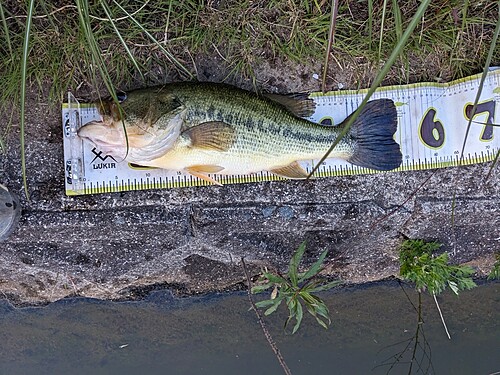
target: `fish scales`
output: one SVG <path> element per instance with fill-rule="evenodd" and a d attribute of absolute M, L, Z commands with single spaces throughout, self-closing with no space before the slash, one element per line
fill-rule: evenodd
<path fill-rule="evenodd" d="M 240 154 L 256 152 L 276 157 L 288 154 L 306 159 L 321 157 L 336 139 L 339 132 L 331 127 L 320 125 L 295 117 L 279 104 L 265 98 L 255 96 L 243 91 L 228 90 L 225 86 L 219 87 L 210 85 L 202 86 L 194 86 L 183 84 L 168 89 L 178 96 L 181 102 L 192 103 L 195 108 L 187 111 L 186 121 L 193 126 L 210 121 L 221 121 L 235 126 L 237 133 L 237 140 L 232 148 L 226 152 L 236 151 Z M 337 148 L 333 155 L 347 152 L 355 146 L 346 141 L 345 147 Z M 215 112 L 214 108 L 224 108 Z M 199 95 L 204 91 L 204 95 Z"/>

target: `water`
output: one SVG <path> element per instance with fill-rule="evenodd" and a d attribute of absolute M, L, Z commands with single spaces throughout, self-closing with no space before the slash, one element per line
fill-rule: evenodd
<path fill-rule="evenodd" d="M 250 311 L 246 293 L 239 293 L 173 300 L 167 292 L 155 292 L 145 301 L 133 303 L 115 303 L 84 299 L 63 300 L 43 308 L 12 309 L 6 304 L 0 304 L 0 374 L 252 374 L 279 374 L 283 373 L 258 324 L 254 312 Z M 330 309 L 333 322 L 330 330 L 324 330 L 309 316 L 305 316 L 303 327 L 294 335 L 285 334 L 281 328 L 287 314 L 283 309 L 277 315 L 266 318 L 266 322 L 293 374 L 386 374 L 390 367 L 380 364 L 394 362 L 390 357 L 405 352 L 401 362 L 408 361 L 412 350 L 403 351 L 416 330 L 416 312 L 396 282 L 372 284 L 361 288 L 341 288 L 322 295 Z M 500 370 L 500 283 L 489 283 L 457 296 L 446 294 L 438 298 L 453 340 L 447 339 L 433 300 L 428 297 L 423 299 L 425 346 L 422 340 L 417 352 L 425 374 L 492 374 Z M 407 363 L 396 365 L 389 374 L 408 374 Z M 417 296 L 408 289 L 414 302 Z M 427 356 L 431 357 L 432 367 Z"/>

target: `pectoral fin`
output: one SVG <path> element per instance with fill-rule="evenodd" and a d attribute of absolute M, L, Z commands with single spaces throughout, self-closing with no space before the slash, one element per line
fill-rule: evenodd
<path fill-rule="evenodd" d="M 308 175 L 307 171 L 296 161 L 284 167 L 276 168 L 269 171 L 280 176 L 292 179 L 303 179 L 307 178 L 309 174 Z"/>
<path fill-rule="evenodd" d="M 186 171 L 194 176 L 206 181 L 217 185 L 222 186 L 222 184 L 211 177 L 207 175 L 209 174 L 207 173 L 216 173 L 221 171 L 225 168 L 219 166 L 213 165 L 196 165 L 189 167 L 185 168 Z"/>
<path fill-rule="evenodd" d="M 232 126 L 223 122 L 215 121 L 205 122 L 185 130 L 182 134 L 189 137 L 191 141 L 191 147 L 201 148 L 203 149 L 219 151 L 227 151 L 234 143 L 236 139 L 236 131 Z"/>

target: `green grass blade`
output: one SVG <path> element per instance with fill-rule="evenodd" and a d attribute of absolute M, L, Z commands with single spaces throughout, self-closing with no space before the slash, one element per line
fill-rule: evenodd
<path fill-rule="evenodd" d="M 314 293 L 324 291 L 326 291 L 341 284 L 343 282 L 339 280 L 334 280 L 336 281 L 333 281 L 323 285 L 321 285 L 310 290 L 309 289 L 309 293 Z"/>
<path fill-rule="evenodd" d="M 169 30 L 170 26 L 171 15 L 172 15 L 173 0 L 170 0 L 169 3 L 169 5 L 167 13 L 167 18 L 165 22 L 165 38 Z"/>
<path fill-rule="evenodd" d="M 302 290 L 300 293 L 300 297 L 308 304 L 305 305 L 313 307 L 316 305 L 316 301 L 312 296 L 310 292 L 311 291 L 306 291 Z"/>
<path fill-rule="evenodd" d="M 288 273 L 288 276 L 292 285 L 293 286 L 297 286 L 298 282 L 298 266 L 302 258 L 306 248 L 306 241 L 302 242 L 297 250 L 292 257 L 290 261 Z"/>
<path fill-rule="evenodd" d="M 51 4 L 51 2 L 39 1 L 38 0 L 37 4 L 40 4 L 41 7 L 44 15 L 49 15 L 50 13 L 48 8 L 47 7 L 48 4 Z M 43 18 L 47 19 L 50 24 L 50 28 L 53 30 L 57 30 L 58 28 L 54 21 L 53 17 L 49 17 L 49 16 Z"/>
<path fill-rule="evenodd" d="M 338 6 L 339 0 L 332 0 L 331 7 L 331 15 L 329 32 L 329 36 L 325 58 L 322 79 L 322 93 L 326 92 L 326 81 L 331 50 L 334 42 L 335 36 L 336 23 L 338 11 Z"/>
<path fill-rule="evenodd" d="M 23 54 L 21 62 L 21 87 L 20 110 L 20 136 L 21 158 L 22 175 L 24 188 L 27 199 L 29 200 L 29 195 L 27 183 L 26 165 L 25 142 L 25 133 L 26 97 L 27 75 L 27 69 L 29 52 L 30 38 L 30 31 L 32 23 L 34 4 L 35 0 L 30 0 L 28 7 L 23 46 Z"/>
<path fill-rule="evenodd" d="M 463 5 L 462 8 L 462 18 L 461 31 L 464 32 L 466 23 L 468 10 L 469 6 L 469 0 L 465 0 Z"/>
<path fill-rule="evenodd" d="M 403 31 L 402 18 L 401 11 L 399 6 L 397 0 L 392 0 L 392 5 L 394 16 L 395 29 L 397 38 L 398 41 L 402 36 Z"/>
<path fill-rule="evenodd" d="M 140 29 L 144 32 L 153 43 L 157 45 L 164 54 L 179 68 L 185 73 L 187 74 L 190 79 L 194 78 L 193 74 L 173 56 L 170 52 L 166 50 L 160 42 L 144 28 L 142 24 L 139 22 L 129 13 L 115 0 L 112 2 L 119 7 Z"/>
<path fill-rule="evenodd" d="M 264 313 L 265 316 L 267 316 L 275 312 L 281 304 L 283 300 L 283 297 L 279 297 L 270 301 L 272 301 L 272 306 L 267 309 Z M 256 305 L 258 306 L 258 302 Z"/>
<path fill-rule="evenodd" d="M 322 300 L 317 297 L 313 295 L 311 295 L 316 301 L 314 308 L 315 312 L 319 315 L 330 321 L 329 315 L 329 311 L 327 307 Z"/>
<path fill-rule="evenodd" d="M 484 68 L 481 77 L 477 93 L 474 102 L 470 117 L 468 122 L 466 131 L 461 151 L 459 165 L 463 162 L 464 153 L 466 145 L 467 140 L 473 119 L 482 91 L 484 83 L 488 73 L 491 62 L 493 57 L 500 32 L 500 1 L 498 1 L 498 9 L 499 13 L 498 18 L 493 36 L 488 54 L 486 59 Z"/>
<path fill-rule="evenodd" d="M 273 305 L 276 303 L 276 298 L 275 300 L 269 299 L 270 300 L 265 300 L 257 302 L 256 301 L 256 306 L 260 308 L 261 308 Z"/>
<path fill-rule="evenodd" d="M 299 278 L 298 283 L 302 283 L 301 282 L 310 278 L 316 275 L 320 272 L 321 268 L 321 267 L 328 252 L 328 250 L 325 250 L 320 256 L 317 261 L 313 264 L 309 270 Z"/>
<path fill-rule="evenodd" d="M 103 80 L 110 94 L 117 103 L 118 101 L 114 88 L 103 58 L 100 52 L 98 44 L 91 28 L 91 22 L 89 14 L 88 3 L 86 0 L 76 0 L 77 8 L 80 21 L 80 26 L 83 32 L 89 48 L 94 66 L 97 66 Z"/>
<path fill-rule="evenodd" d="M 300 302 L 297 302 L 297 304 L 294 312 L 295 314 L 296 323 L 293 328 L 292 330 L 292 334 L 296 333 L 300 326 L 303 318 L 303 310 L 302 306 Z"/>
<path fill-rule="evenodd" d="M 349 131 L 351 126 L 358 117 L 359 115 L 371 96 L 382 82 L 392 66 L 403 50 L 404 46 L 411 36 L 414 30 L 424 15 L 427 8 L 432 0 L 423 0 L 421 3 L 414 16 L 407 28 L 386 62 L 378 74 L 357 110 L 349 119 L 337 138 L 327 152 L 316 165 L 307 178 L 311 177 L 328 157 L 333 150 L 340 141 Z"/>
<path fill-rule="evenodd" d="M 318 0 L 314 0 L 314 4 L 318 13 L 321 13 L 321 6 L 318 2 Z M 305 2 L 306 7 L 309 3 L 309 1 L 305 1 Z"/>
<path fill-rule="evenodd" d="M 373 0 L 368 0 L 368 31 L 369 45 L 370 49 L 372 46 L 372 42 L 373 22 Z"/>
<path fill-rule="evenodd" d="M 498 3 L 498 11 L 499 13 L 494 34 L 492 40 L 490 48 L 485 65 L 485 70 L 482 75 L 485 76 L 491 62 L 492 57 L 496 48 L 496 44 L 497 44 L 500 32 L 500 0 Z M 500 150 L 498 150 L 494 160 L 486 177 L 488 179 L 497 163 L 500 156 Z M 476 101 L 474 105 L 472 113 L 475 113 L 476 104 L 478 99 L 476 97 Z M 471 120 L 473 116 L 472 115 L 469 121 L 469 126 Z M 465 140 L 464 142 L 464 148 L 465 146 Z"/>
<path fill-rule="evenodd" d="M 130 59 L 139 73 L 142 79 L 144 79 L 144 76 L 140 67 L 122 36 L 111 16 L 110 10 L 108 5 L 107 5 L 105 1 L 101 1 L 101 5 L 115 32 L 115 33 L 119 39 Z"/>
<path fill-rule="evenodd" d="M 316 317 L 315 316 L 316 320 L 318 323 L 319 324 L 325 329 L 328 329 L 328 327 L 326 323 L 317 316 Z"/>
<path fill-rule="evenodd" d="M 86 41 L 90 50 L 91 59 L 94 66 L 97 66 L 106 87 L 112 98 L 118 105 L 118 109 L 120 112 L 122 119 L 123 117 L 122 110 L 111 79 L 104 60 L 100 52 L 100 49 L 94 34 L 91 28 L 91 21 L 89 13 L 88 4 L 87 0 L 76 0 L 79 18 L 79 25 L 84 35 Z M 129 149 L 129 140 L 125 126 L 123 123 L 123 127 L 125 134 L 127 154 Z"/>
<path fill-rule="evenodd" d="M 284 278 L 278 275 L 275 275 L 269 272 L 265 272 L 263 275 L 263 277 L 267 279 L 270 283 L 279 284 L 283 284 L 283 285 L 287 283 L 287 280 Z"/>
<path fill-rule="evenodd" d="M 387 1 L 388 0 L 384 0 L 383 4 L 383 8 L 381 21 L 381 25 L 379 41 L 378 56 L 378 60 L 380 61 L 382 54 L 382 43 L 384 30 L 384 26 L 386 17 Z"/>
<path fill-rule="evenodd" d="M 262 285 L 253 286 L 251 289 L 251 293 L 253 294 L 257 294 L 262 292 L 274 286 L 274 284 L 270 282 Z"/>
<path fill-rule="evenodd" d="M 2 22 L 2 26 L 4 30 L 5 39 L 11 58 L 13 57 L 13 53 L 12 46 L 10 38 L 10 33 L 8 27 L 7 22 L 1 1 L 0 3 L 0 17 Z"/>

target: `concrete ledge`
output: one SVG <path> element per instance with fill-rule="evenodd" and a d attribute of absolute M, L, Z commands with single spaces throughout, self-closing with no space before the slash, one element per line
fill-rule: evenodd
<path fill-rule="evenodd" d="M 406 237 L 440 241 L 454 263 L 469 263 L 476 267 L 478 276 L 484 276 L 493 265 L 495 252 L 500 248 L 500 178 L 497 171 L 489 180 L 484 181 L 490 165 L 480 165 L 431 171 L 388 173 L 374 175 L 320 179 L 312 181 L 290 181 L 120 193 L 66 198 L 63 191 L 64 171 L 58 109 L 34 103 L 28 115 L 27 154 L 28 184 L 32 201 L 24 197 L 21 182 L 17 133 L 11 133 L 8 152 L 0 161 L 0 180 L 20 196 L 23 209 L 20 225 L 7 242 L 0 244 L 0 296 L 18 305 L 47 303 L 73 294 L 106 299 L 138 298 L 150 289 L 167 286 L 180 293 L 196 293 L 242 287 L 244 278 L 239 262 L 243 256 L 256 274 L 262 266 L 284 270 L 293 252 L 303 240 L 307 240 L 306 264 L 314 261 L 325 248 L 329 250 L 325 274 L 355 283 L 377 280 L 398 274 L 398 246 Z M 454 196 L 456 205 L 452 224 L 452 204 Z M 389 217 L 383 217 L 403 205 Z"/>

